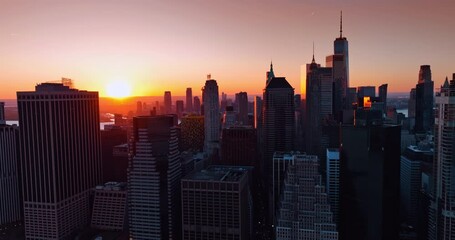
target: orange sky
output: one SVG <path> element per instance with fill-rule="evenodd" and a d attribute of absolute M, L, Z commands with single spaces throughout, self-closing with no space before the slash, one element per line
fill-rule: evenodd
<path fill-rule="evenodd" d="M 173 0 L 167 1 L 127 0 L 44 0 L 40 1 L 2 0 L 0 11 L 0 99 L 15 98 L 15 91 L 32 90 L 36 83 L 55 80 L 65 77 L 75 79 L 76 88 L 99 91 L 101 96 L 105 95 L 107 83 L 120 79 L 130 83 L 134 95 L 162 95 L 165 90 L 171 90 L 174 96 L 185 94 L 186 87 L 193 87 L 193 94 L 199 94 L 208 72 L 217 80 L 221 90 L 230 94 L 241 91 L 246 91 L 251 94 L 260 94 L 264 86 L 265 72 L 273 58 L 276 75 L 286 77 L 296 90 L 300 91 L 300 67 L 311 60 L 313 40 L 316 48 L 316 61 L 323 64 L 325 57 L 333 52 L 333 40 L 338 34 L 339 11 L 343 9 L 344 35 L 348 38 L 350 51 L 350 76 L 351 86 L 389 84 L 390 91 L 408 92 L 417 82 L 419 66 L 423 64 L 431 65 L 435 86 L 439 86 L 445 77 L 455 72 L 454 17 L 455 1 L 444 0 L 440 1 L 402 0 L 398 1 L 354 0 L 343 1 L 335 0 L 244 0 L 234 1 L 212 0 Z"/>

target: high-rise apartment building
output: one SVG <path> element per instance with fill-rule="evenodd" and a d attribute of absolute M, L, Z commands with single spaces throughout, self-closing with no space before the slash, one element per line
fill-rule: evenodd
<path fill-rule="evenodd" d="M 99 101 L 97 92 L 80 91 L 58 83 L 43 83 L 37 85 L 34 92 L 17 92 L 20 133 L 20 160 L 22 180 L 25 233 L 26 239 L 62 239 L 69 238 L 76 229 L 88 225 L 90 216 L 90 208 L 89 204 L 90 190 L 102 181 L 99 116 Z"/>
<path fill-rule="evenodd" d="M 436 107 L 434 135 L 435 139 L 433 176 L 435 185 L 434 198 L 431 205 L 434 213 L 430 217 L 431 224 L 433 227 L 429 239 L 445 240 L 454 239 L 455 235 L 455 146 L 455 72 L 452 79 L 444 84 L 435 99 Z"/>
<path fill-rule="evenodd" d="M 336 225 L 334 221 L 327 195 L 325 192 L 325 188 L 322 183 L 322 179 L 318 170 L 319 166 L 317 156 L 307 155 L 302 155 L 290 161 L 285 170 L 285 177 L 282 186 L 281 196 L 278 202 L 277 207 L 275 235 L 277 240 L 299 239 L 312 240 L 318 240 L 322 239 L 329 240 L 338 240 L 338 234 Z"/>
<path fill-rule="evenodd" d="M 186 112 L 188 113 L 192 113 L 193 111 L 193 103 L 192 88 L 187 88 L 186 91 Z"/>
<path fill-rule="evenodd" d="M 195 172 L 183 178 L 181 182 L 182 210 L 182 231 L 184 240 L 235 239 L 240 240 L 252 239 L 253 230 L 252 227 L 252 198 L 250 190 L 250 179 L 248 171 L 246 167 L 224 166 L 212 166 L 207 169 Z"/>
<path fill-rule="evenodd" d="M 171 92 L 169 91 L 165 91 L 164 94 L 164 114 L 172 114 L 172 99 Z"/>
<path fill-rule="evenodd" d="M 180 156 L 178 145 L 177 120 L 175 115 L 162 115 L 160 116 L 149 116 L 137 117 L 133 119 L 133 139 L 131 145 L 131 152 L 128 170 L 128 188 L 129 224 L 130 238 L 137 240 L 160 239 L 180 239 L 181 224 L 180 223 L 180 207 L 179 198 L 181 173 Z"/>
<path fill-rule="evenodd" d="M 219 98 L 218 86 L 216 80 L 212 79 L 210 75 L 209 75 L 207 80 L 203 89 L 204 120 L 205 130 L 204 147 L 204 151 L 209 155 L 214 154 L 219 148 L 220 131 L 221 123 L 220 119 Z"/>
<path fill-rule="evenodd" d="M 2 102 L 0 102 L 0 228 L 5 225 L 21 221 L 22 214 L 21 213 L 22 203 L 20 197 L 19 173 L 18 158 L 18 128 L 15 126 L 11 126 L 1 123 L 2 118 L 1 114 Z"/>
<path fill-rule="evenodd" d="M 340 156 L 339 149 L 334 148 L 330 148 L 326 150 L 327 154 L 326 159 L 326 188 L 332 212 L 334 216 L 334 221 L 338 224 L 339 208 L 340 182 Z"/>

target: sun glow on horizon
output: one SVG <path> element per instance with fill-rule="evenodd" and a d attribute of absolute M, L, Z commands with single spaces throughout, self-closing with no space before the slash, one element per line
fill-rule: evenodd
<path fill-rule="evenodd" d="M 106 89 L 106 93 L 107 97 L 118 98 L 123 98 L 131 96 L 131 86 L 125 81 L 121 80 L 117 80 L 107 84 Z"/>

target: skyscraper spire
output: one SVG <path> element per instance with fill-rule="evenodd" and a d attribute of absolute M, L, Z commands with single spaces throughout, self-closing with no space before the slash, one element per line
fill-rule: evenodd
<path fill-rule="evenodd" d="M 340 17 L 340 38 L 342 38 L 342 12 L 341 10 Z"/>
<path fill-rule="evenodd" d="M 315 63 L 314 50 L 314 41 L 313 43 L 313 52 L 312 63 Z"/>
<path fill-rule="evenodd" d="M 270 70 L 269 79 L 270 79 L 275 77 L 273 69 L 273 65 L 272 60 L 270 66 Z"/>

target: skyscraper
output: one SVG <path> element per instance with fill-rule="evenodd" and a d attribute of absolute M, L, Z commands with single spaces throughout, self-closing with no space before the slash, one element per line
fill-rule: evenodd
<path fill-rule="evenodd" d="M 184 106 L 184 101 L 182 100 L 177 100 L 176 103 L 176 113 L 179 119 L 183 116 Z"/>
<path fill-rule="evenodd" d="M 204 147 L 204 151 L 210 155 L 214 154 L 219 147 L 220 129 L 221 123 L 220 119 L 219 98 L 218 86 L 216 80 L 212 79 L 210 75 L 208 75 L 208 78 L 203 89 L 204 118 L 205 130 Z"/>
<path fill-rule="evenodd" d="M 343 37 L 342 20 L 342 13 L 341 11 L 340 20 L 340 36 L 334 40 L 334 54 L 337 55 L 342 55 L 343 57 L 343 65 L 341 69 L 342 74 L 341 78 L 337 79 L 333 79 L 336 81 L 334 82 L 339 82 L 339 85 L 343 91 L 342 92 L 344 101 L 345 101 L 347 90 L 349 87 L 349 55 L 348 42 L 346 37 Z"/>
<path fill-rule="evenodd" d="M 252 166 L 257 167 L 257 137 L 256 130 L 251 126 L 235 126 L 227 128 L 223 128 L 221 138 L 221 155 L 219 163 L 221 165 L 248 166 Z"/>
<path fill-rule="evenodd" d="M 232 239 L 243 240 L 252 239 L 252 198 L 250 190 L 250 182 L 248 170 L 244 167 L 226 166 L 212 166 L 205 170 L 195 172 L 183 178 L 181 182 L 183 237 L 184 240 L 215 239 Z"/>
<path fill-rule="evenodd" d="M 20 160 L 23 190 L 23 198 L 25 233 L 26 239 L 60 239 L 67 238 L 77 229 L 88 224 L 90 213 L 89 205 L 90 189 L 101 183 L 102 179 L 100 139 L 98 92 L 80 91 L 58 83 L 43 83 L 37 85 L 34 92 L 18 92 L 17 96 L 20 128 Z"/>
<path fill-rule="evenodd" d="M 319 166 L 317 156 L 307 155 L 301 155 L 296 157 L 287 165 L 285 177 L 278 206 L 276 217 L 276 240 L 283 240 L 294 239 L 317 240 L 323 239 L 330 240 L 338 240 L 338 234 L 336 225 L 333 218 L 325 188 L 322 183 L 322 179 L 318 170 Z"/>
<path fill-rule="evenodd" d="M 247 125 L 249 124 L 248 117 L 248 96 L 246 92 L 239 92 L 239 93 L 235 95 L 239 97 L 235 100 L 238 100 L 237 105 L 238 105 L 238 109 L 236 109 L 238 113 L 238 115 L 237 119 L 239 124 L 242 125 Z"/>
<path fill-rule="evenodd" d="M 292 151 L 294 147 L 295 122 L 294 111 L 294 90 L 293 88 L 284 77 L 273 77 L 266 86 L 263 92 L 262 135 L 263 139 L 262 162 L 261 164 L 263 173 L 265 187 L 269 195 L 268 199 L 269 215 L 270 224 L 271 223 L 273 211 L 273 198 L 272 194 L 273 184 L 273 155 L 275 151 Z M 272 68 L 270 72 L 274 72 Z"/>
<path fill-rule="evenodd" d="M 172 101 L 171 92 L 169 91 L 165 91 L 164 94 L 164 108 L 165 114 L 172 114 Z"/>
<path fill-rule="evenodd" d="M 388 84 L 383 84 L 379 86 L 379 99 L 383 104 L 383 112 L 386 113 L 387 113 L 387 92 Z"/>
<path fill-rule="evenodd" d="M 0 124 L 4 124 L 6 123 L 5 118 L 5 110 L 4 108 L 5 104 L 4 102 L 0 102 Z"/>
<path fill-rule="evenodd" d="M 197 114 L 201 114 L 201 102 L 199 97 L 197 96 L 195 96 L 194 99 L 194 112 Z"/>
<path fill-rule="evenodd" d="M 398 240 L 400 225 L 399 219 L 400 153 L 400 141 L 401 131 L 400 126 L 381 124 L 381 110 L 357 109 L 356 114 L 355 125 L 343 125 L 341 131 L 340 156 L 340 206 L 339 225 L 340 239 L 351 240 Z"/>
<path fill-rule="evenodd" d="M 253 112 L 254 118 L 254 127 L 257 129 L 259 129 L 261 125 L 262 115 L 262 101 L 261 97 L 257 96 L 255 96 L 254 99 L 254 114 Z"/>
<path fill-rule="evenodd" d="M 419 73 L 419 78 L 418 82 L 416 86 L 415 111 L 415 132 L 425 132 L 433 130 L 434 120 L 433 100 L 434 98 L 434 83 L 431 76 L 431 70 L 429 65 L 421 65 Z"/>
<path fill-rule="evenodd" d="M 455 178 L 455 92 L 455 72 L 450 83 L 446 82 L 441 88 L 440 92 L 436 94 L 436 115 L 434 133 L 435 134 L 434 161 L 434 176 L 435 188 L 434 199 L 431 205 L 435 214 L 432 217 L 434 228 L 433 233 L 429 239 L 446 240 L 455 238 L 455 190 L 454 186 Z"/>
<path fill-rule="evenodd" d="M 193 103 L 192 88 L 187 88 L 186 91 L 186 112 L 189 113 L 193 112 Z"/>
<path fill-rule="evenodd" d="M 331 149 L 327 149 L 326 166 L 326 188 L 329 199 L 329 204 L 330 202 L 332 212 L 334 216 L 334 221 L 338 224 L 339 208 L 340 182 L 340 156 L 339 149 L 333 148 L 329 148 Z"/>
<path fill-rule="evenodd" d="M 93 192 L 94 198 L 93 203 L 93 207 L 91 223 L 91 227 L 96 229 L 105 230 L 118 231 L 122 231 L 126 228 L 127 204 L 127 196 L 126 183 L 124 182 L 120 183 L 116 182 L 109 182 L 105 184 L 97 186 L 96 187 Z"/>
<path fill-rule="evenodd" d="M 18 154 L 18 136 L 19 132 L 16 126 L 3 125 L 5 123 L 1 123 L 2 117 L 1 113 L 3 102 L 0 102 L 0 228 L 5 225 L 21 221 L 22 216 L 21 211 L 20 187 L 19 183 L 20 175 L 19 177 Z"/>
<path fill-rule="evenodd" d="M 133 239 L 180 239 L 180 234 L 181 228 L 179 216 L 180 205 L 179 200 L 181 169 L 180 164 L 180 156 L 178 148 L 177 125 L 177 120 L 175 115 L 164 115 L 160 116 L 149 116 L 137 117 L 133 119 L 133 139 L 131 147 L 132 151 L 128 169 L 128 190 L 129 212 L 129 223 L 130 237 Z"/>

